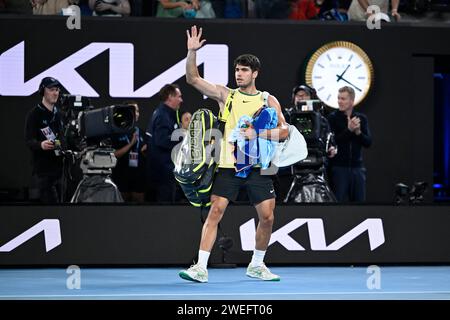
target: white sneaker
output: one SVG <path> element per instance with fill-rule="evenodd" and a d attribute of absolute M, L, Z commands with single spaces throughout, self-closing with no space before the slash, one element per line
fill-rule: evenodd
<path fill-rule="evenodd" d="M 257 278 L 266 281 L 280 281 L 280 277 L 278 275 L 274 274 L 266 267 L 264 263 L 262 265 L 255 267 L 251 266 L 251 263 L 248 267 L 247 270 L 246 275 L 253 278 Z"/>
<path fill-rule="evenodd" d="M 180 271 L 179 274 L 180 277 L 186 280 L 199 282 L 203 283 L 208 282 L 208 271 L 202 267 L 198 264 L 194 264 L 196 265 L 192 265 L 189 269 Z"/>

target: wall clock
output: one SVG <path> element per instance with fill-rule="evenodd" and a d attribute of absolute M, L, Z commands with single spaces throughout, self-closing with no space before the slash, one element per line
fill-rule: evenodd
<path fill-rule="evenodd" d="M 371 62 L 368 56 L 360 47 L 353 43 L 345 41 L 335 41 L 327 44 L 316 50 L 307 63 L 305 78 L 307 84 L 315 88 L 319 99 L 330 107 L 338 109 L 337 97 L 338 93 L 338 89 L 344 86 L 351 86 L 355 91 L 355 105 L 361 102 L 369 92 L 374 80 L 373 67 Z"/>

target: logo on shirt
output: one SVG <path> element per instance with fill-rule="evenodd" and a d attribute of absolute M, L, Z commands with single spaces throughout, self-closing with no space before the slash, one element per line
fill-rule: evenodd
<path fill-rule="evenodd" d="M 246 103 L 250 103 L 252 101 L 248 101 L 244 100 L 241 102 Z"/>

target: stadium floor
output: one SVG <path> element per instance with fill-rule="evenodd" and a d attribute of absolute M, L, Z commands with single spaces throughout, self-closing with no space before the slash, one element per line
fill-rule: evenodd
<path fill-rule="evenodd" d="M 179 268 L 80 268 L 80 289 L 74 288 L 73 274 L 67 273 L 65 268 L 33 269 L 0 269 L 0 300 L 24 299 L 29 300 L 139 300 L 143 299 L 156 300 L 335 300 L 450 300 L 450 266 L 381 266 L 378 272 L 372 273 L 369 267 L 340 266 L 326 267 L 317 266 L 309 267 L 272 267 L 271 271 L 281 276 L 281 282 L 266 282 L 245 277 L 245 268 L 241 267 L 229 269 L 209 268 L 209 283 L 194 283 L 179 278 L 178 274 Z"/>

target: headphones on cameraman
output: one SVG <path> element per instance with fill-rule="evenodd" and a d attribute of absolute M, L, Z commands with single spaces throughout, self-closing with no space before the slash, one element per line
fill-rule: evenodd
<path fill-rule="evenodd" d="M 298 85 L 294 87 L 292 91 L 291 102 L 294 103 L 296 93 L 301 90 L 305 91 L 311 98 L 311 99 L 315 99 L 316 97 L 316 90 L 313 88 L 305 84 L 301 84 L 303 85 Z"/>
<path fill-rule="evenodd" d="M 39 86 L 38 92 L 40 96 L 43 96 L 44 94 L 45 85 L 44 87 L 42 80 L 41 83 Z"/>

